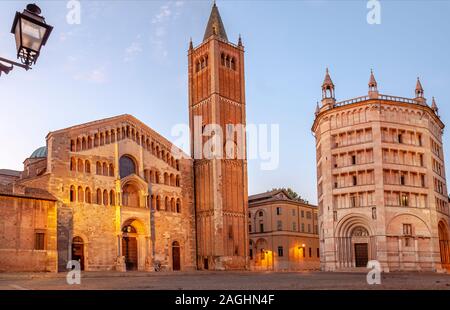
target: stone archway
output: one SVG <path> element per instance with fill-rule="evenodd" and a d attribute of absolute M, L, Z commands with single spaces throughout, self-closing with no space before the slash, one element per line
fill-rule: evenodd
<path fill-rule="evenodd" d="M 448 234 L 448 230 L 444 222 L 440 221 L 438 225 L 439 244 L 441 261 L 442 267 L 447 269 L 450 270 L 450 243 Z"/>
<path fill-rule="evenodd" d="M 124 265 L 126 271 L 139 270 L 145 270 L 145 263 L 147 255 L 146 240 L 146 230 L 144 224 L 140 220 L 132 218 L 127 220 L 123 223 L 121 231 L 122 231 L 120 246 L 121 246 L 121 255 L 124 259 L 125 267 Z"/>
<path fill-rule="evenodd" d="M 368 219 L 361 215 L 348 215 L 339 222 L 336 228 L 336 252 L 337 268 L 343 268 L 366 267 L 368 261 L 376 257 L 376 253 L 374 237 Z"/>

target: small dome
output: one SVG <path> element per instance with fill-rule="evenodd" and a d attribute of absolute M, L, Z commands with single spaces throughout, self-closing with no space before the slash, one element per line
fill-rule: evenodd
<path fill-rule="evenodd" d="M 31 154 L 30 158 L 43 158 L 47 157 L 47 148 L 48 147 L 44 146 L 37 149 Z"/>

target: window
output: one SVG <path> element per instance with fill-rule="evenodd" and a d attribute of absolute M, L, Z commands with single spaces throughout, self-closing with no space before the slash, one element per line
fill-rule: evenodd
<path fill-rule="evenodd" d="M 309 257 L 312 257 L 312 249 L 313 248 L 309 247 Z"/>
<path fill-rule="evenodd" d="M 320 255 L 320 250 L 318 247 L 316 250 L 316 255 L 319 259 Z"/>
<path fill-rule="evenodd" d="M 306 217 L 307 219 L 311 219 L 312 214 L 310 213 L 312 212 L 308 211 L 306 213 Z"/>
<path fill-rule="evenodd" d="M 405 177 L 406 176 L 402 175 L 400 177 L 400 183 L 401 185 L 405 185 Z"/>
<path fill-rule="evenodd" d="M 418 134 L 418 145 L 421 146 L 422 146 L 422 135 L 420 134 Z"/>
<path fill-rule="evenodd" d="M 412 224 L 403 224 L 403 234 L 406 236 L 412 236 Z"/>
<path fill-rule="evenodd" d="M 263 211 L 259 211 L 259 215 L 258 213 L 259 217 L 261 217 L 263 216 Z"/>
<path fill-rule="evenodd" d="M 296 214 L 296 210 L 294 209 L 292 209 L 292 215 L 295 216 Z"/>
<path fill-rule="evenodd" d="M 253 258 L 253 250 L 251 247 L 249 250 L 249 256 L 252 261 Z"/>
<path fill-rule="evenodd" d="M 75 200 L 75 190 L 74 186 L 71 186 L 70 189 L 70 202 L 74 202 Z"/>
<path fill-rule="evenodd" d="M 252 227 L 253 226 L 249 225 L 249 232 L 252 232 Z"/>
<path fill-rule="evenodd" d="M 281 207 L 277 207 L 276 209 L 276 213 L 277 215 L 281 215 Z"/>
<path fill-rule="evenodd" d="M 356 175 L 353 175 L 352 178 L 353 185 L 356 186 L 357 184 L 357 179 Z"/>
<path fill-rule="evenodd" d="M 131 174 L 136 173 L 136 166 L 134 160 L 130 157 L 125 155 L 121 157 L 119 162 L 120 168 L 120 177 L 123 178 Z"/>
<path fill-rule="evenodd" d="M 264 225 L 261 221 L 260 226 L 260 232 L 264 232 Z"/>
<path fill-rule="evenodd" d="M 421 175 L 421 186 L 424 187 L 425 187 L 425 175 Z"/>
<path fill-rule="evenodd" d="M 372 207 L 372 219 L 375 219 L 373 220 L 377 219 L 376 208 L 377 207 Z"/>
<path fill-rule="evenodd" d="M 277 230 L 280 230 L 278 231 L 282 230 L 282 221 L 278 220 L 280 221 L 277 221 Z"/>
<path fill-rule="evenodd" d="M 297 231 L 297 227 L 295 222 L 293 222 L 292 225 L 292 229 L 293 231 Z"/>
<path fill-rule="evenodd" d="M 406 194 L 401 194 L 400 199 L 400 205 L 403 206 L 408 206 L 408 195 Z"/>
<path fill-rule="evenodd" d="M 229 231 L 228 236 L 228 237 L 231 241 L 233 238 L 233 226 L 231 225 L 229 225 L 229 228 L 228 233 Z"/>
<path fill-rule="evenodd" d="M 284 255 L 283 251 L 283 247 L 282 246 L 278 246 L 278 255 L 279 257 L 283 257 L 283 253 Z"/>
<path fill-rule="evenodd" d="M 304 232 L 305 231 L 305 227 L 303 222 L 301 225 L 301 232 Z"/>
<path fill-rule="evenodd" d="M 311 224 L 308 224 L 308 228 L 307 232 L 310 233 L 311 233 Z"/>
<path fill-rule="evenodd" d="M 301 217 L 304 218 L 304 210 L 301 210 Z"/>
<path fill-rule="evenodd" d="M 398 143 L 403 143 L 402 134 L 399 134 L 398 137 Z"/>
<path fill-rule="evenodd" d="M 353 154 L 351 158 L 352 162 L 352 165 L 356 165 L 356 156 L 354 155 Z"/>
<path fill-rule="evenodd" d="M 41 232 L 36 232 L 35 235 L 35 245 L 34 249 L 37 250 L 45 250 L 45 233 Z"/>

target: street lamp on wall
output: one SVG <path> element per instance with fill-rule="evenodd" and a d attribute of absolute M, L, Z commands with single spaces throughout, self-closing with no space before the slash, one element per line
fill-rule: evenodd
<path fill-rule="evenodd" d="M 52 31 L 53 27 L 45 23 L 45 18 L 41 14 L 41 9 L 35 4 L 28 4 L 26 8 L 22 13 L 16 11 L 16 13 L 11 30 L 11 33 L 15 35 L 17 54 L 17 58 L 22 62 L 20 63 L 16 62 L 0 57 L 0 76 L 2 72 L 7 74 L 16 66 L 29 70 L 33 64 L 35 64 L 40 54 L 40 50 L 46 43 Z M 7 66 L 1 63 L 2 62 L 10 64 L 12 66 Z"/>

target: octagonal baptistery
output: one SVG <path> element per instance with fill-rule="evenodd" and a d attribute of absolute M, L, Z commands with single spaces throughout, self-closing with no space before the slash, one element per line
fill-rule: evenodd
<path fill-rule="evenodd" d="M 434 97 L 431 107 L 427 105 L 422 86 L 418 78 L 414 99 L 404 98 L 379 94 L 373 72 L 370 77 L 368 95 L 336 103 L 334 85 L 327 70 L 322 88 L 323 98 L 320 107 L 318 104 L 312 130 L 316 139 L 316 153 L 321 269 L 329 271 L 365 268 L 370 260 L 377 260 L 384 272 L 400 270 L 423 270 L 442 271 L 450 266 L 449 240 L 449 211 L 442 140 L 444 125 L 440 119 Z"/>

